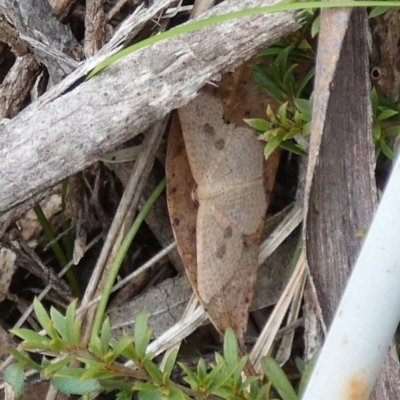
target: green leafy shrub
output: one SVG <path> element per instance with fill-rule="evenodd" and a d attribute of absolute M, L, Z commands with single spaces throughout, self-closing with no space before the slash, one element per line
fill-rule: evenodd
<path fill-rule="evenodd" d="M 40 302 L 35 298 L 34 308 L 37 319 L 44 331 L 43 335 L 28 329 L 15 329 L 11 332 L 23 340 L 19 347 L 10 351 L 17 362 L 6 369 L 5 378 L 12 386 L 17 397 L 23 393 L 25 368 L 32 368 L 44 378 L 48 378 L 55 387 L 63 393 L 80 395 L 116 390 L 118 400 L 131 399 L 135 393 L 140 400 L 155 400 L 159 399 L 182 400 L 193 398 L 218 398 L 230 400 L 254 400 L 271 399 L 272 388 L 285 400 L 298 399 L 295 390 L 279 365 L 270 357 L 263 358 L 262 365 L 266 379 L 259 376 L 249 376 L 243 381 L 242 377 L 248 363 L 248 356 L 240 356 L 236 338 L 232 330 L 227 330 L 224 338 L 223 355 L 216 353 L 214 362 L 208 365 L 201 357 L 197 364 L 197 368 L 193 370 L 183 363 L 177 361 L 178 351 L 174 350 L 168 356 L 163 369 L 158 366 L 153 355 L 146 353 L 152 334 L 147 325 L 148 318 L 146 313 L 140 313 L 135 324 L 134 339 L 125 334 L 121 339 L 114 341 L 111 337 L 111 327 L 107 318 L 102 325 L 99 335 L 92 338 L 87 346 L 81 345 L 81 325 L 76 316 L 76 301 L 70 304 L 64 315 L 52 307 L 49 315 Z M 180 368 L 187 386 L 176 383 L 170 377 L 175 366 Z M 42 356 L 41 363 L 36 362 L 29 356 L 30 351 Z M 127 361 L 133 366 L 127 366 Z"/>
<path fill-rule="evenodd" d="M 312 97 L 306 98 L 305 91 L 316 73 L 313 67 L 301 77 L 296 73 L 301 63 L 309 63 L 314 61 L 314 55 L 309 39 L 315 37 L 319 30 L 319 17 L 314 18 L 314 13 L 310 9 L 304 16 L 305 24 L 302 29 L 284 39 L 260 53 L 260 57 L 268 57 L 272 60 L 267 68 L 257 65 L 253 66 L 255 83 L 264 90 L 279 104 L 276 112 L 271 106 L 267 106 L 266 119 L 255 118 L 246 120 L 249 126 L 256 130 L 260 139 L 266 142 L 264 153 L 267 159 L 278 147 L 299 155 L 305 155 L 307 146 L 305 138 L 310 134 L 312 105 Z M 395 104 L 381 96 L 373 89 L 371 93 L 373 120 L 373 135 L 376 158 L 382 154 L 390 160 L 394 159 L 400 131 L 400 104 Z M 373 9 L 368 17 L 372 18 L 386 12 L 390 7 L 381 6 Z"/>

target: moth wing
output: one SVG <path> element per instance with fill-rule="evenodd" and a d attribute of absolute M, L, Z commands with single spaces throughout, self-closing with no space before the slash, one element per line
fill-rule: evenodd
<path fill-rule="evenodd" d="M 210 181 L 214 182 L 234 184 L 245 184 L 263 176 L 263 165 L 264 159 L 262 143 L 258 140 L 253 130 L 247 127 L 234 127 L 234 125 L 224 126 L 228 133 L 225 139 L 225 146 L 216 156 L 217 161 L 212 164 L 212 168 L 209 173 Z"/>
<path fill-rule="evenodd" d="M 199 184 L 208 178 L 216 163 L 218 163 L 221 144 L 225 143 L 227 135 L 229 137 L 229 127 L 223 122 L 223 105 L 217 98 L 201 92 L 197 97 L 179 110 L 179 116 L 186 149 L 190 165 L 195 181 Z"/>
<path fill-rule="evenodd" d="M 246 327 L 248 310 L 253 294 L 253 287 L 258 266 L 258 237 L 254 235 L 245 235 L 219 212 L 214 209 L 211 205 L 206 202 L 200 206 L 198 214 L 198 234 L 197 238 L 198 260 L 198 291 L 200 299 L 214 324 L 221 331 L 230 326 L 237 332 L 243 333 Z"/>
<path fill-rule="evenodd" d="M 220 292 L 224 284 L 231 279 L 243 249 L 242 248 L 240 233 L 223 215 L 213 209 L 211 202 L 204 201 L 199 207 L 197 221 L 198 282 L 199 292 L 201 291 L 204 300 L 208 302 L 211 297 Z"/>
<path fill-rule="evenodd" d="M 266 198 L 264 190 L 263 180 L 261 178 L 257 180 L 242 184 L 228 184 L 222 185 L 215 183 L 203 186 L 198 188 L 198 192 L 200 205 L 207 200 L 211 206 L 208 207 L 211 213 L 219 213 L 223 215 L 224 219 L 234 226 L 243 234 L 248 235 L 254 233 L 262 222 L 266 211 Z"/>

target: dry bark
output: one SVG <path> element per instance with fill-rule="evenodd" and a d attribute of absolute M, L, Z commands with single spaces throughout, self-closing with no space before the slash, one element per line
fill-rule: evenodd
<path fill-rule="evenodd" d="M 34 85 L 37 76 L 40 70 L 39 65 L 33 55 L 27 54 L 17 58 L 13 66 L 0 86 L 0 118 L 13 118 L 22 108 L 26 101 L 26 99 Z"/>
<path fill-rule="evenodd" d="M 106 41 L 106 36 L 107 31 L 106 26 L 106 18 L 103 7 L 104 0 L 88 0 L 86 3 L 85 26 L 85 53 L 86 57 L 89 57 L 96 53 L 104 44 Z"/>
<path fill-rule="evenodd" d="M 370 101 L 370 87 L 368 73 L 368 54 L 365 38 L 362 33 L 366 30 L 358 11 L 353 11 L 352 18 L 344 40 L 334 79 L 330 87 L 330 94 L 319 154 L 312 181 L 308 206 L 307 229 L 308 259 L 325 321 L 329 324 L 332 319 L 352 268 L 355 263 L 363 240 L 357 233 L 370 224 L 377 202 L 375 181 L 373 172 L 374 164 L 374 149 L 372 141 Z"/>
<path fill-rule="evenodd" d="M 306 236 L 308 261 L 325 322 L 329 325 L 332 320 L 350 273 L 355 263 L 363 241 L 358 233 L 370 225 L 377 203 L 376 186 L 374 176 L 374 151 L 371 128 L 370 91 L 368 53 L 366 37 L 366 12 L 359 10 L 353 10 L 330 91 L 318 160 L 315 168 L 311 186 L 306 225 Z M 376 399 L 399 399 L 398 360 L 392 350 L 377 384 L 379 388 L 374 395 Z"/>
<path fill-rule="evenodd" d="M 97 158 L 121 143 L 141 132 L 172 110 L 186 104 L 206 82 L 218 78 L 219 74 L 240 65 L 258 51 L 299 28 L 294 12 L 286 12 L 277 14 L 268 14 L 234 20 L 213 26 L 158 43 L 125 57 L 94 78 L 72 89 L 54 101 L 46 102 L 46 95 L 38 102 L 31 105 L 12 120 L 0 122 L 0 152 L 2 160 L 2 168 L 0 172 L 0 211 L 5 211 L 93 163 Z M 264 5 L 265 1 L 257 0 L 236 1 L 216 7 L 213 14 Z"/>

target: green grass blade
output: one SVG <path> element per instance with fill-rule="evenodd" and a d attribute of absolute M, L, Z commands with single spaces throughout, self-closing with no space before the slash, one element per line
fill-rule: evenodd
<path fill-rule="evenodd" d="M 167 185 L 165 179 L 162 180 L 151 195 L 132 225 L 120 248 L 114 263 L 113 263 L 98 306 L 95 317 L 91 334 L 92 337 L 98 336 L 104 317 L 106 308 L 112 289 L 114 283 L 119 271 L 119 269 L 126 254 L 141 224 L 147 216 L 153 205 Z"/>

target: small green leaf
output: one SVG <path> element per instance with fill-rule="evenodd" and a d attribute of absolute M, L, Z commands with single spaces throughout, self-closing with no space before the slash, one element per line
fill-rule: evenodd
<path fill-rule="evenodd" d="M 291 384 L 288 378 L 282 369 L 276 361 L 271 357 L 263 357 L 261 361 L 262 367 L 266 376 L 271 382 L 273 386 L 277 391 L 283 400 L 297 400 L 298 397 Z"/>
<path fill-rule="evenodd" d="M 172 351 L 169 354 L 165 363 L 163 371 L 163 382 L 166 383 L 169 379 L 172 371 L 175 365 L 179 349 L 178 350 L 177 348 Z"/>
<path fill-rule="evenodd" d="M 298 110 L 303 114 L 308 116 L 309 120 L 311 120 L 311 104 L 310 100 L 306 99 L 305 99 L 298 98 L 294 99 L 294 104 L 297 110 Z"/>
<path fill-rule="evenodd" d="M 239 349 L 236 337 L 232 329 L 228 328 L 225 333 L 224 340 L 223 348 L 224 352 L 224 357 L 228 365 L 234 364 L 237 365 L 239 358 Z"/>
<path fill-rule="evenodd" d="M 97 381 L 92 379 L 84 381 L 81 381 L 80 378 L 70 377 L 53 377 L 51 380 L 52 385 L 57 389 L 62 392 L 69 395 L 75 394 L 76 395 L 81 395 L 90 394 L 97 391 L 101 390 L 101 386 Z"/>
<path fill-rule="evenodd" d="M 114 343 L 112 343 L 113 350 L 115 355 L 115 358 L 119 356 L 121 354 L 128 348 L 132 345 L 133 339 L 134 338 L 132 338 L 124 332 L 122 338 L 120 338 L 118 342 Z"/>
<path fill-rule="evenodd" d="M 301 113 L 296 109 L 294 114 L 293 121 L 294 125 L 298 127 L 303 124 L 303 122 L 302 118 L 303 114 Z"/>
<path fill-rule="evenodd" d="M 318 33 L 319 33 L 321 20 L 319 14 L 316 19 L 314 21 L 311 28 L 311 37 L 314 38 L 315 38 Z"/>
<path fill-rule="evenodd" d="M 370 13 L 369 12 L 369 17 L 370 19 L 376 17 L 385 13 L 390 10 L 391 7 L 383 6 L 377 6 L 379 7 L 374 7 Z"/>
<path fill-rule="evenodd" d="M 18 329 L 14 329 L 10 330 L 10 332 L 24 340 L 22 344 L 23 348 L 30 349 L 36 349 L 49 350 L 50 340 L 48 337 L 42 336 L 35 332 L 28 329 L 20 328 Z"/>
<path fill-rule="evenodd" d="M 311 131 L 311 122 L 309 122 L 303 125 L 302 134 L 304 136 L 309 136 Z"/>
<path fill-rule="evenodd" d="M 132 398 L 133 394 L 131 392 L 127 391 L 121 391 L 117 393 L 117 395 L 116 400 L 132 400 Z"/>
<path fill-rule="evenodd" d="M 203 358 L 200 358 L 198 362 L 197 369 L 197 375 L 199 380 L 202 381 L 203 381 L 207 374 L 207 367 L 205 362 Z"/>
<path fill-rule="evenodd" d="M 67 367 L 60 369 L 55 375 L 55 377 L 64 378 L 75 378 L 80 379 L 82 375 L 86 370 L 83 368 L 76 367 L 70 368 L 71 367 Z M 43 369 L 48 367 L 52 364 L 49 360 L 44 357 L 42 361 L 42 367 Z"/>
<path fill-rule="evenodd" d="M 14 392 L 16 398 L 18 398 L 22 395 L 24 388 L 24 384 L 25 378 L 23 369 L 21 365 L 19 364 L 12 364 L 7 367 L 4 372 L 4 380 L 10 384 Z"/>
<path fill-rule="evenodd" d="M 187 366 L 183 363 L 178 362 L 178 364 L 182 370 L 186 373 L 187 376 L 183 378 L 185 382 L 187 382 L 193 390 L 198 390 L 199 382 L 199 380 L 193 371 Z"/>
<path fill-rule="evenodd" d="M 19 363 L 22 367 L 28 366 L 32 368 L 37 371 L 41 371 L 41 366 L 33 361 L 27 354 L 21 351 L 14 348 L 9 348 L 9 352 Z"/>
<path fill-rule="evenodd" d="M 265 159 L 269 159 L 267 158 L 278 148 L 281 143 L 281 140 L 282 139 L 274 137 L 276 138 L 271 138 L 266 145 L 264 149 L 264 153 Z"/>
<path fill-rule="evenodd" d="M 391 160 L 395 159 L 394 158 L 394 154 L 393 152 L 387 144 L 385 140 L 381 137 L 379 140 L 379 144 L 382 151 L 385 155 L 385 156 Z"/>
<path fill-rule="evenodd" d="M 110 320 L 108 316 L 104 321 L 102 325 L 100 337 L 101 345 L 101 352 L 104 354 L 108 353 L 111 334 L 111 331 Z M 122 350 L 118 352 L 118 356 L 120 354 Z"/>
<path fill-rule="evenodd" d="M 102 348 L 100 338 L 97 336 L 93 336 L 95 337 L 91 337 L 89 345 L 89 351 L 93 353 L 96 356 L 101 359 L 103 357 L 104 353 L 102 352 Z"/>
<path fill-rule="evenodd" d="M 220 365 L 218 364 L 224 364 L 222 365 L 226 364 L 226 362 L 224 358 L 218 353 L 215 353 L 215 358 L 216 366 Z"/>
<path fill-rule="evenodd" d="M 306 365 L 300 381 L 299 388 L 298 393 L 299 391 L 299 397 L 301 398 L 303 394 L 309 380 L 316 364 L 320 351 L 317 351 L 313 356 L 307 365 Z"/>
<path fill-rule="evenodd" d="M 67 340 L 69 344 L 74 345 L 80 345 L 80 329 L 81 323 L 75 320 L 76 312 L 77 298 L 67 307 L 65 319 L 66 321 L 66 326 Z"/>
<path fill-rule="evenodd" d="M 374 139 L 374 140 L 378 140 L 381 136 L 382 132 L 381 127 L 382 126 L 378 124 L 374 124 L 372 130 L 373 135 Z"/>
<path fill-rule="evenodd" d="M 288 57 L 291 50 L 292 50 L 292 46 L 288 46 L 281 51 L 276 58 L 272 66 L 276 67 L 277 73 L 275 76 L 276 80 L 279 81 L 279 78 L 282 78 L 286 72 L 287 68 Z"/>
<path fill-rule="evenodd" d="M 280 122 L 277 116 L 273 110 L 268 104 L 266 113 L 270 120 L 270 123 L 275 124 L 273 125 L 279 126 L 280 124 Z"/>
<path fill-rule="evenodd" d="M 159 390 L 159 387 L 149 382 L 138 382 L 140 383 L 136 383 L 132 388 L 132 390 L 137 391 L 150 391 Z"/>
<path fill-rule="evenodd" d="M 137 398 L 138 396 L 138 400 L 163 400 L 164 398 L 164 396 L 160 389 L 156 390 L 148 391 L 138 391 Z"/>
<path fill-rule="evenodd" d="M 220 388 L 212 392 L 213 395 L 216 396 L 220 397 L 224 399 L 231 400 L 242 400 L 244 399 L 240 397 L 235 395 L 233 392 L 234 392 L 234 388 L 230 387 L 229 388 L 223 387 L 225 388 Z"/>
<path fill-rule="evenodd" d="M 312 47 L 307 39 L 303 39 L 298 45 L 297 48 L 303 50 L 307 50 L 312 49 Z"/>
<path fill-rule="evenodd" d="M 269 133 L 272 131 L 268 130 L 270 131 L 266 131 L 264 134 L 260 134 L 258 137 L 259 140 L 262 141 L 268 142 L 269 138 Z"/>
<path fill-rule="evenodd" d="M 300 155 L 302 156 L 307 155 L 307 151 L 300 146 L 295 143 L 291 140 L 285 140 L 287 141 L 283 141 L 280 143 L 280 147 L 285 150 L 289 151 L 294 154 Z"/>
<path fill-rule="evenodd" d="M 382 121 L 390 118 L 398 114 L 398 111 L 390 109 L 386 109 L 379 114 L 377 118 L 378 121 Z"/>
<path fill-rule="evenodd" d="M 301 375 L 303 374 L 305 369 L 306 365 L 304 361 L 301 357 L 297 356 L 296 355 L 294 362 L 297 369 Z M 359 237 L 358 234 L 357 237 Z"/>
<path fill-rule="evenodd" d="M 66 323 L 66 319 L 56 308 L 52 307 L 51 306 L 50 313 L 51 317 L 55 328 L 60 335 L 64 340 L 68 340 L 67 328 Z"/>
<path fill-rule="evenodd" d="M 169 400 L 186 400 L 186 398 L 183 392 L 176 387 L 172 386 L 168 386 L 169 392 L 168 396 L 166 398 Z"/>
<path fill-rule="evenodd" d="M 77 320 L 76 322 L 75 320 L 74 333 L 74 341 L 75 345 L 79 345 L 81 342 L 81 334 L 82 320 Z"/>
<path fill-rule="evenodd" d="M 244 119 L 245 122 L 251 127 L 260 132 L 264 132 L 269 129 L 270 129 L 270 125 L 269 122 L 264 119 L 257 118 L 254 118 L 250 119 Z"/>
<path fill-rule="evenodd" d="M 288 102 L 285 102 L 279 107 L 278 112 L 278 116 L 282 126 L 284 127 L 282 128 L 289 129 L 287 116 L 288 106 Z"/>
<path fill-rule="evenodd" d="M 138 400 L 162 400 L 164 397 L 162 391 L 158 387 L 151 383 L 138 383 L 131 389 L 138 392 L 137 395 Z"/>
<path fill-rule="evenodd" d="M 282 50 L 282 48 L 286 47 L 286 45 L 283 46 L 278 43 L 275 44 L 275 45 L 268 48 L 264 50 L 259 54 L 258 53 L 258 57 L 273 57 L 278 55 Z"/>
<path fill-rule="evenodd" d="M 35 297 L 33 305 L 36 316 L 39 322 L 42 327 L 51 338 L 55 338 L 58 337 L 58 336 L 48 315 L 47 312 L 43 306 L 37 298 Z"/>
<path fill-rule="evenodd" d="M 162 377 L 162 372 L 157 365 L 147 358 L 144 362 L 143 366 L 148 374 L 149 374 L 154 382 L 161 385 L 163 376 Z"/>
<path fill-rule="evenodd" d="M 134 335 L 136 351 L 139 357 L 142 359 L 145 357 L 147 348 L 151 338 L 151 332 L 148 328 L 148 314 L 145 312 L 141 312 L 138 316 L 135 323 Z"/>
<path fill-rule="evenodd" d="M 126 381 L 127 380 L 122 380 L 119 378 L 112 378 L 108 379 L 105 379 L 99 380 L 99 384 L 101 384 L 102 390 L 107 392 L 112 391 L 123 391 L 127 392 L 132 393 L 132 382 Z"/>

